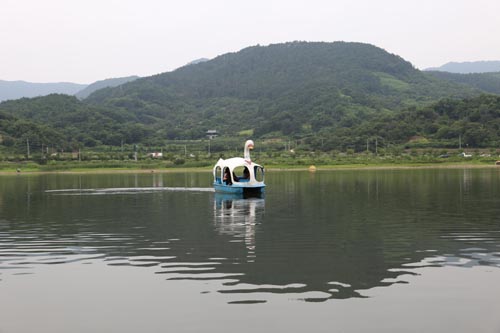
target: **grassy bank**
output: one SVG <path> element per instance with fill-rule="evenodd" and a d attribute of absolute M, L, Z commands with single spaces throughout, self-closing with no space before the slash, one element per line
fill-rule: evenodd
<path fill-rule="evenodd" d="M 460 156 L 449 157 L 445 158 L 425 155 L 417 156 L 408 155 L 398 156 L 377 156 L 360 154 L 356 155 L 337 156 L 333 158 L 329 156 L 281 156 L 274 158 L 265 155 L 255 157 L 255 161 L 265 166 L 267 170 L 277 170 L 281 169 L 294 170 L 306 170 L 313 164 L 318 170 L 327 169 L 355 169 L 378 168 L 428 168 L 479 167 L 495 167 L 496 157 L 486 156 L 481 156 L 465 158 Z M 83 173 L 102 172 L 169 172 L 186 170 L 195 171 L 210 171 L 218 157 L 209 159 L 186 161 L 181 164 L 163 160 L 157 160 L 125 161 L 121 160 L 101 161 L 51 161 L 47 163 L 37 163 L 32 161 L 14 162 L 0 162 L 0 173 L 5 174 L 45 172 L 79 172 Z"/>

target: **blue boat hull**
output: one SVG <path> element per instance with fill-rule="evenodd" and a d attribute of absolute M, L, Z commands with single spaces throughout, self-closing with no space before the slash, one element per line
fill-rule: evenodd
<path fill-rule="evenodd" d="M 217 183 L 214 183 L 214 187 L 215 191 L 221 193 L 242 194 L 246 195 L 249 194 L 259 194 L 264 193 L 265 189 L 265 185 L 261 186 L 241 186 L 236 184 L 230 185 L 221 184 Z"/>

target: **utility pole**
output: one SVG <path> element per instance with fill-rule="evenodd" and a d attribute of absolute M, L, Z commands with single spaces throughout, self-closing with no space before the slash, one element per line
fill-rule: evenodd
<path fill-rule="evenodd" d="M 459 149 L 461 149 L 461 134 L 459 134 Z"/>
<path fill-rule="evenodd" d="M 29 142 L 29 138 L 27 138 L 27 156 L 28 160 L 30 156 L 30 149 Z"/>
<path fill-rule="evenodd" d="M 376 138 L 376 143 L 375 152 L 377 156 L 378 154 L 378 138 Z"/>
<path fill-rule="evenodd" d="M 366 144 L 366 150 L 368 154 L 369 152 L 369 140 L 367 137 Z"/>

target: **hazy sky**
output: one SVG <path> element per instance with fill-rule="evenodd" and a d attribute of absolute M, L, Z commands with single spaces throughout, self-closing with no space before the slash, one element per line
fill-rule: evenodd
<path fill-rule="evenodd" d="M 257 44 L 264 45 L 296 40 L 333 42 L 341 40 L 371 43 L 408 60 L 418 68 L 438 66 L 451 61 L 500 60 L 500 0 L 308 0 L 304 1 L 288 0 L 78 0 L 0 0 L 0 79 L 39 82 L 67 82 L 87 83 L 106 78 L 134 75 L 145 76 L 173 70 L 193 60 L 204 57 L 211 58 Z"/>

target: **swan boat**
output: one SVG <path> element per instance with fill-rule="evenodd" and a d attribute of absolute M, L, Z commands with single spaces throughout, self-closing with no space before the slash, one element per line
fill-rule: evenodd
<path fill-rule="evenodd" d="M 221 157 L 213 168 L 214 184 L 215 192 L 241 194 L 259 194 L 263 193 L 265 188 L 264 179 L 264 167 L 251 161 L 250 154 L 250 150 L 254 149 L 254 144 L 252 140 L 248 140 L 245 142 L 244 157 L 235 157 L 224 160 Z"/>

